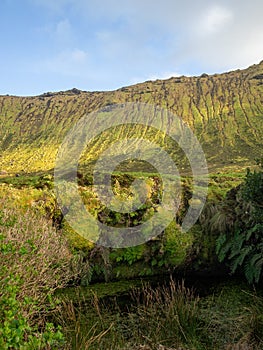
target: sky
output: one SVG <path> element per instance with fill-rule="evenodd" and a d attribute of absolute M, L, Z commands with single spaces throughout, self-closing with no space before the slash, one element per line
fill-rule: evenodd
<path fill-rule="evenodd" d="M 66 90 L 76 88 L 87 91 L 99 91 L 112 90 L 125 86 L 148 80 L 165 79 L 172 76 L 210 74 L 245 68 L 263 60 L 263 0 L 223 0 L 219 1 L 203 0 L 66 0 L 0 0 L 0 94 L 27 96 L 38 95 L 45 92 Z"/>

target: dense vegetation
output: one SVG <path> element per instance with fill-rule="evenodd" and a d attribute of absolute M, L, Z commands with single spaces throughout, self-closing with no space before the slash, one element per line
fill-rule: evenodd
<path fill-rule="evenodd" d="M 1 234 L 0 255 L 2 268 L 0 277 L 1 289 L 1 311 L 0 344 L 2 349 L 77 349 L 90 349 L 125 350 L 146 349 L 261 349 L 263 344 L 263 296 L 234 280 L 227 286 L 215 286 L 200 298 L 197 293 L 185 286 L 184 282 L 178 283 L 172 279 L 165 284 L 155 287 L 146 284 L 142 287 L 132 289 L 125 297 L 125 303 L 115 297 L 103 297 L 93 292 L 88 296 L 83 294 L 83 290 L 76 288 L 68 295 L 54 292 L 59 288 L 63 287 L 72 281 L 83 266 L 83 261 L 78 254 L 71 254 L 64 237 L 45 219 L 33 211 L 21 213 L 21 209 L 11 210 L 5 207 L 1 211 Z M 115 288 L 113 283 L 110 288 Z"/>
<path fill-rule="evenodd" d="M 262 279 L 263 267 L 263 180 L 263 174 L 262 170 L 255 170 L 252 173 L 248 168 L 245 181 L 236 189 L 229 192 L 226 200 L 221 203 L 216 216 L 211 219 L 211 227 L 218 230 L 221 233 L 217 240 L 217 251 L 220 261 L 227 260 L 230 264 L 231 272 L 234 273 L 239 270 L 244 273 L 249 283 L 257 283 Z"/>
<path fill-rule="evenodd" d="M 1 289 L 0 310 L 1 327 L 0 332 L 0 349 L 57 349 L 64 339 L 59 327 L 55 327 L 48 319 L 48 315 L 55 306 L 55 302 L 52 298 L 55 290 L 66 286 L 68 282 L 72 277 L 73 272 L 70 267 L 70 258 L 71 254 L 63 237 L 43 218 L 31 211 L 22 213 L 17 210 L 7 208 L 1 199 L 0 222 L 0 258 L 1 262 L 0 285 Z"/>
<path fill-rule="evenodd" d="M 3 326 L 0 331 L 1 348 L 8 349 L 176 349 L 235 349 L 261 349 L 263 342 L 263 305 L 260 287 L 256 293 L 243 282 L 233 280 L 228 286 L 208 288 L 201 298 L 182 283 L 172 281 L 159 287 L 144 286 L 131 292 L 128 303 L 125 307 L 118 300 L 110 302 L 96 295 L 83 296 L 77 285 L 88 286 L 95 280 L 109 281 L 118 278 L 125 278 L 177 272 L 194 269 L 207 271 L 207 267 L 218 266 L 215 254 L 215 245 L 220 259 L 230 263 L 230 272 L 243 272 L 251 283 L 261 281 L 261 269 L 262 251 L 261 247 L 262 203 L 262 170 L 257 169 L 238 179 L 239 186 L 227 191 L 229 177 L 212 176 L 209 199 L 198 224 L 186 235 L 182 235 L 175 221 L 158 239 L 141 246 L 123 249 L 108 249 L 90 244 L 73 233 L 63 219 L 52 194 L 52 179 L 49 175 L 39 176 L 6 178 L 1 186 L 1 194 L 7 198 L 2 200 L 0 213 L 1 223 L 1 319 Z M 84 202 L 99 215 L 103 210 L 82 183 Z M 66 286 L 75 286 L 75 292 L 68 297 L 54 294 L 57 289 Z M 185 179 L 184 188 L 186 205 L 190 190 Z M 149 209 L 146 205 L 145 212 L 131 219 L 142 219 Z M 124 218 L 111 217 L 115 224 Z M 237 244 L 238 232 L 241 236 L 242 244 Z M 248 264 L 252 271 L 249 276 L 247 272 Z M 244 249 L 249 252 L 243 259 Z M 180 222 L 180 211 L 176 218 Z"/>
<path fill-rule="evenodd" d="M 263 180 L 262 161 L 258 160 L 258 166 L 245 171 L 255 157 L 261 155 L 263 126 L 262 90 L 263 66 L 263 62 L 245 70 L 210 76 L 172 78 L 165 81 L 150 81 L 110 92 L 84 92 L 76 89 L 27 98 L 0 96 L 0 264 L 0 349 L 146 349 L 166 350 L 179 349 L 263 349 L 263 298 L 262 293 L 263 271 Z M 72 125 L 84 115 L 101 107 L 107 112 L 114 103 L 143 102 L 162 106 L 182 117 L 193 130 L 203 146 L 208 162 L 210 177 L 207 202 L 197 223 L 185 234 L 179 229 L 192 197 L 192 180 L 186 170 L 181 177 L 182 196 L 178 212 L 173 222 L 157 237 L 141 245 L 119 249 L 106 248 L 85 240 L 70 227 L 58 206 L 53 187 L 53 169 L 55 156 L 60 143 Z M 131 184 L 136 179 L 143 179 L 147 185 L 147 200 L 137 211 L 123 214 L 109 210 L 92 191 L 91 169 L 101 149 L 106 148 L 115 137 L 123 138 L 128 131 L 121 127 L 109 131 L 97 138 L 83 157 L 77 173 L 79 192 L 86 209 L 99 221 L 115 227 L 135 226 L 147 220 L 155 210 L 162 192 L 161 181 L 156 170 L 140 162 L 135 170 L 130 162 L 123 163 L 112 176 L 114 195 L 124 198 L 131 196 Z M 190 276 L 223 276 L 226 281 L 230 274 L 232 278 L 226 284 L 210 285 L 200 296 L 183 282 L 174 282 Z M 173 154 L 179 168 L 183 171 L 185 159 L 172 142 L 163 134 L 139 127 L 133 129 L 134 134 L 149 133 L 149 139 L 161 144 Z M 154 275 L 164 282 L 157 285 L 151 285 L 131 280 L 135 278 L 153 278 Z M 103 282 L 104 293 L 97 292 L 95 282 Z M 116 280 L 126 280 L 127 284 L 119 289 Z M 132 288 L 138 282 L 140 287 Z"/>

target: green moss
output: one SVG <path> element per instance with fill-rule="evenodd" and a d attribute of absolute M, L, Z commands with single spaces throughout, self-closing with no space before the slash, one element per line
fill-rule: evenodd
<path fill-rule="evenodd" d="M 182 232 L 178 225 L 174 221 L 165 229 L 164 238 L 165 236 L 164 247 L 164 264 L 169 266 L 173 266 L 175 268 L 185 263 L 186 258 L 188 253 L 192 247 L 194 240 L 194 236 L 193 231 L 196 229 L 192 229 L 186 232 Z"/>
<path fill-rule="evenodd" d="M 71 227 L 64 219 L 62 226 L 63 233 L 64 233 L 69 242 L 69 244 L 72 250 L 76 250 L 76 251 L 80 250 L 85 252 L 90 251 L 93 247 L 94 249 L 94 243 L 86 239 L 77 233 Z"/>

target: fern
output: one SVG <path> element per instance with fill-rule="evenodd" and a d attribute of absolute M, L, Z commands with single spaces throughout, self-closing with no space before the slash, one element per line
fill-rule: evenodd
<path fill-rule="evenodd" d="M 251 237 L 253 234 L 258 233 L 261 235 L 262 233 L 263 235 L 263 225 L 261 223 L 257 223 L 257 224 L 247 231 L 246 240 L 248 241 Z"/>
<path fill-rule="evenodd" d="M 250 260 L 246 262 L 244 268 L 244 272 L 247 279 L 250 284 L 252 284 L 254 279 L 254 272 L 253 265 L 251 265 L 251 261 Z"/>
<path fill-rule="evenodd" d="M 258 283 L 263 274 L 263 183 L 263 170 L 253 172 L 248 171 L 243 184 L 232 191 L 231 196 L 232 200 L 228 202 L 227 197 L 218 207 L 218 211 L 210 220 L 211 223 L 210 228 L 217 225 L 217 232 L 221 233 L 216 241 L 216 252 L 219 261 L 227 263 L 230 267 L 231 273 L 235 273 L 238 269 L 242 271 L 246 277 L 249 283 Z M 236 209 L 233 211 L 233 204 Z M 223 218 L 229 218 L 224 221 Z"/>
<path fill-rule="evenodd" d="M 226 244 L 222 246 L 218 254 L 219 263 L 220 262 L 221 262 L 225 260 L 231 248 L 232 244 L 232 242 L 230 241 L 228 242 L 226 242 Z"/>
<path fill-rule="evenodd" d="M 245 259 L 246 257 L 247 259 L 248 254 L 251 252 L 252 248 L 251 246 L 246 246 L 241 250 L 239 255 L 234 258 L 236 259 L 232 259 L 232 261 L 230 265 L 231 271 L 231 273 L 235 273 L 237 269 L 238 266 L 242 266 Z"/>
<path fill-rule="evenodd" d="M 256 269 L 254 279 L 255 279 L 255 283 L 258 283 L 262 273 L 263 259 L 262 255 L 261 257 L 255 264 Z"/>
<path fill-rule="evenodd" d="M 130 265 L 131 265 L 142 258 L 143 257 L 144 247 L 141 245 L 138 246 L 130 247 L 124 249 L 123 261 L 125 261 Z"/>
<path fill-rule="evenodd" d="M 218 255 L 226 241 L 226 235 L 224 234 L 222 234 L 217 238 L 216 243 L 216 254 Z M 224 261 L 224 258 L 223 259 Z"/>
<path fill-rule="evenodd" d="M 252 256 L 251 255 L 251 259 L 249 259 L 245 265 L 245 270 L 244 268 L 245 274 L 245 275 L 249 283 L 252 284 L 253 282 L 258 283 L 261 275 L 262 273 L 263 258 L 262 253 L 258 253 Z"/>
<path fill-rule="evenodd" d="M 241 248 L 242 248 L 246 238 L 246 235 L 244 234 L 240 234 L 239 232 L 235 232 L 235 234 L 232 240 L 231 249 L 231 253 L 229 257 L 230 260 L 237 255 L 239 255 L 241 252 Z"/>

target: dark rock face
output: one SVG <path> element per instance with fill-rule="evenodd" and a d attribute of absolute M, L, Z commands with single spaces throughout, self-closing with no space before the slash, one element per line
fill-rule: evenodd
<path fill-rule="evenodd" d="M 263 73 L 261 74 L 259 74 L 252 77 L 252 79 L 260 80 L 263 79 Z"/>

